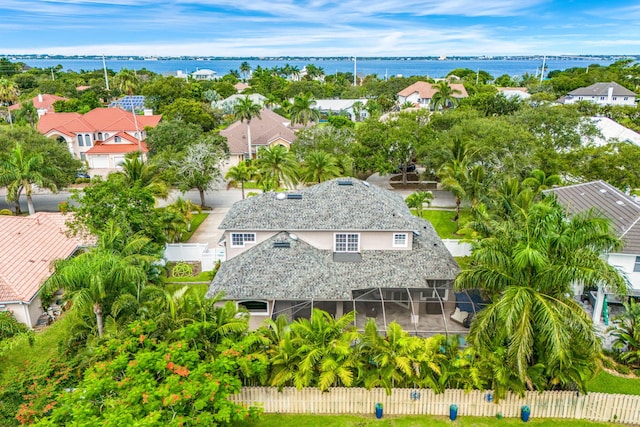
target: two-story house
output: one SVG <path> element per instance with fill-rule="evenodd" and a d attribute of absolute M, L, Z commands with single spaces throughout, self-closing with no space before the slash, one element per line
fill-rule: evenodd
<path fill-rule="evenodd" d="M 611 253 L 603 254 L 609 264 L 615 267 L 626 280 L 628 294 L 640 296 L 640 206 L 635 199 L 625 194 L 613 186 L 604 181 L 595 181 L 546 190 L 545 194 L 556 194 L 559 203 L 566 207 L 569 213 L 573 214 L 594 209 L 605 217 L 610 219 L 614 230 L 624 243 L 621 249 Z M 617 299 L 611 290 L 603 289 L 593 290 L 591 298 L 594 302 L 593 322 L 601 323 L 604 295 L 608 294 L 609 301 Z M 583 293 L 582 289 L 577 289 L 577 293 Z"/>
<path fill-rule="evenodd" d="M 455 296 L 452 291 L 453 281 L 460 268 L 429 222 L 413 216 L 400 195 L 354 178 L 338 178 L 299 191 L 284 193 L 266 193 L 237 202 L 231 208 L 220 225 L 224 232 L 222 243 L 226 250 L 226 257 L 210 286 L 207 296 L 211 298 L 221 292 L 224 300 L 231 300 L 248 309 L 251 315 L 251 326 L 256 327 L 265 319 L 285 315 L 289 318 L 309 317 L 313 308 L 322 309 L 337 317 L 354 309 L 357 313 L 356 327 L 363 328 L 368 318 L 374 318 L 383 331 L 394 319 L 407 330 L 424 335 L 467 331 L 461 325 L 450 321 L 448 316 L 455 310 Z"/>
<path fill-rule="evenodd" d="M 421 81 L 419 81 L 404 89 L 397 94 L 398 98 L 398 102 L 401 106 L 406 103 L 410 103 L 418 106 L 421 108 L 432 108 L 432 98 L 438 91 L 437 85 Z M 463 84 L 459 83 L 451 83 L 449 85 L 454 92 L 452 96 L 458 99 L 467 98 L 468 94 Z"/>
<path fill-rule="evenodd" d="M 68 99 L 57 95 L 46 94 L 39 94 L 30 100 L 37 112 L 38 117 L 41 117 L 46 114 L 54 112 L 53 104 L 59 100 L 64 101 Z M 8 107 L 9 111 L 16 111 L 22 108 L 22 103 L 18 103 Z"/>
<path fill-rule="evenodd" d="M 246 121 L 237 121 L 225 129 L 220 131 L 220 135 L 226 138 L 230 156 L 225 168 L 235 166 L 240 162 L 249 158 L 255 158 L 260 147 L 272 147 L 276 145 L 282 145 L 288 149 L 294 142 L 296 138 L 295 131 L 289 120 L 268 109 L 264 108 L 260 112 L 260 117 L 255 117 L 250 121 L 251 153 L 249 153 L 248 130 L 250 124 Z"/>
<path fill-rule="evenodd" d="M 637 94 L 615 82 L 601 82 L 585 87 L 576 89 L 570 92 L 563 99 L 564 104 L 571 104 L 583 101 L 592 102 L 601 105 L 635 106 Z"/>
<path fill-rule="evenodd" d="M 38 125 L 39 132 L 48 137 L 55 138 L 66 143 L 73 157 L 87 162 L 89 168 L 106 172 L 116 169 L 124 160 L 126 153 L 140 151 L 144 154 L 148 151 L 145 143 L 146 135 L 145 127 L 156 127 L 161 119 L 161 115 L 153 115 L 148 112 L 144 115 L 139 115 L 117 108 L 97 108 L 84 114 L 74 113 L 49 113 L 40 118 Z"/>

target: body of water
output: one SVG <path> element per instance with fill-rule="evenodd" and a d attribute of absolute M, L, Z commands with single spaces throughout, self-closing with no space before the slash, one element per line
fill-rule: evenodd
<path fill-rule="evenodd" d="M 537 75 L 542 67 L 542 60 L 498 60 L 476 59 L 461 60 L 395 59 L 364 59 L 357 59 L 356 70 L 358 75 L 376 75 L 381 78 L 396 76 L 428 76 L 434 78 L 445 77 L 452 69 L 463 68 L 486 71 L 495 78 L 505 74 L 515 77 L 525 74 Z M 247 61 L 254 70 L 258 66 L 263 68 L 282 67 L 288 63 L 301 69 L 309 63 L 322 68 L 327 75 L 343 72 L 354 72 L 354 60 L 344 59 L 275 60 L 215 59 L 168 59 L 146 60 L 137 59 L 125 60 L 106 59 L 107 68 L 116 72 L 124 68 L 136 70 L 145 69 L 164 75 L 176 75 L 178 69 L 184 73 L 191 73 L 199 69 L 211 69 L 221 76 L 227 74 L 231 70 L 238 70 L 242 62 Z M 60 64 L 64 71 L 90 71 L 103 68 L 102 59 L 25 59 L 21 61 L 32 67 L 45 68 L 55 67 Z M 546 71 L 559 70 L 576 67 L 586 68 L 589 64 L 610 65 L 612 60 L 594 58 L 580 59 L 547 59 L 545 67 Z"/>

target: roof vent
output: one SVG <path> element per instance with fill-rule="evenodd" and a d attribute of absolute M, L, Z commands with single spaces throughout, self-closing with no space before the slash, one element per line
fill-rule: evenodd
<path fill-rule="evenodd" d="M 623 204 L 624 206 L 624 202 L 620 200 L 616 201 L 617 204 L 622 206 Z"/>
<path fill-rule="evenodd" d="M 367 186 L 365 187 L 370 187 L 370 183 L 366 181 L 362 181 L 363 185 Z"/>
<path fill-rule="evenodd" d="M 338 185 L 343 186 L 352 186 L 353 184 L 354 183 L 350 180 L 338 180 Z"/>
<path fill-rule="evenodd" d="M 289 237 L 290 239 L 295 241 L 299 239 L 298 238 L 297 235 L 293 234 L 294 233 L 289 233 Z"/>
<path fill-rule="evenodd" d="M 273 247 L 276 248 L 290 248 L 290 242 L 286 241 L 276 241 L 273 243 Z"/>
<path fill-rule="evenodd" d="M 602 193 L 606 193 L 608 191 L 605 189 L 600 189 L 599 191 Z"/>
<path fill-rule="evenodd" d="M 277 193 L 276 195 L 276 199 L 279 200 L 284 200 L 286 198 L 286 194 L 284 193 Z"/>
<path fill-rule="evenodd" d="M 302 194 L 298 193 L 290 193 L 286 195 L 287 200 L 288 199 L 297 200 L 301 200 L 302 198 Z"/>

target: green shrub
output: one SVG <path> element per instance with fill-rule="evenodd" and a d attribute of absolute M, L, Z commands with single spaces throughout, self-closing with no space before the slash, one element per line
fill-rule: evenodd
<path fill-rule="evenodd" d="M 179 262 L 173 267 L 172 272 L 172 276 L 175 277 L 185 277 L 192 276 L 193 274 L 193 266 L 190 264 L 182 262 Z"/>
<path fill-rule="evenodd" d="M 83 178 L 79 177 L 75 179 L 75 184 L 82 184 L 89 183 L 91 182 L 91 178 Z"/>
<path fill-rule="evenodd" d="M 615 370 L 619 373 L 624 375 L 628 375 L 631 371 L 629 367 L 626 366 L 621 364 L 617 364 L 615 367 Z"/>
<path fill-rule="evenodd" d="M 603 367 L 607 369 L 615 369 L 616 365 L 617 364 L 610 359 L 606 357 L 602 359 L 602 361 Z"/>

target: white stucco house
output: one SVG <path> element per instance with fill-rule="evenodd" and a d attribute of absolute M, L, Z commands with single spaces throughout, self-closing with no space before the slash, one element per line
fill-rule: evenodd
<path fill-rule="evenodd" d="M 402 105 L 408 103 L 413 104 L 422 108 L 432 108 L 432 98 L 438 91 L 437 86 L 438 85 L 422 81 L 418 81 L 404 89 L 397 94 L 399 104 Z M 468 94 L 463 84 L 459 83 L 451 83 L 449 85 L 454 92 L 452 96 L 457 99 L 467 98 Z"/>
<path fill-rule="evenodd" d="M 348 114 L 351 121 L 362 121 L 369 117 L 369 112 L 365 109 L 368 101 L 365 97 L 361 99 L 316 99 L 313 108 L 321 113 L 329 115 L 344 113 Z M 354 103 L 356 106 L 354 109 Z"/>
<path fill-rule="evenodd" d="M 624 106 L 635 106 L 637 94 L 615 82 L 601 82 L 585 87 L 576 89 L 568 93 L 563 99 L 563 103 L 568 104 L 573 104 L 582 101 L 592 102 L 601 105 Z"/>
<path fill-rule="evenodd" d="M 546 190 L 544 194 L 555 193 L 560 204 L 566 207 L 569 213 L 573 214 L 594 209 L 610 219 L 617 234 L 624 242 L 623 248 L 615 252 L 603 254 L 609 264 L 615 267 L 626 281 L 628 294 L 640 296 L 640 205 L 636 200 L 604 181 L 594 181 L 590 182 Z M 593 319 L 595 323 L 600 323 L 602 319 L 602 310 L 604 297 L 607 293 L 609 301 L 616 300 L 614 293 L 609 290 L 601 288 L 591 296 L 595 301 Z"/>
<path fill-rule="evenodd" d="M 198 70 L 192 73 L 191 74 L 191 78 L 194 80 L 199 81 L 203 81 L 216 80 L 218 77 L 216 72 L 212 70 L 208 69 L 198 69 Z"/>

